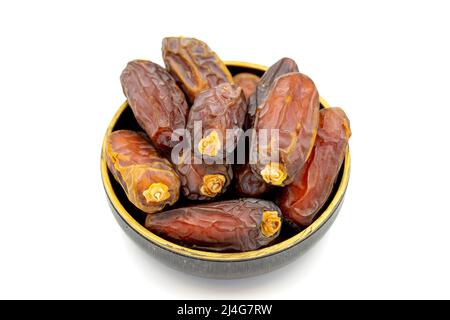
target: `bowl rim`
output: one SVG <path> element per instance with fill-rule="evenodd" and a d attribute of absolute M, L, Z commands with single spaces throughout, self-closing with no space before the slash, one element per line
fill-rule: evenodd
<path fill-rule="evenodd" d="M 197 259 L 211 261 L 242 261 L 266 257 L 286 250 L 296 245 L 305 240 L 324 225 L 334 212 L 339 205 L 344 195 L 348 184 L 350 171 L 350 155 L 349 146 L 347 148 L 343 166 L 343 174 L 337 190 L 328 206 L 316 220 L 309 226 L 294 236 L 274 245 L 256 250 L 246 252 L 228 253 L 211 252 L 188 248 L 174 243 L 158 236 L 147 229 L 133 218 L 122 205 L 114 191 L 110 180 L 104 154 L 107 137 L 112 131 L 122 113 L 129 104 L 126 100 L 120 107 L 113 117 L 108 126 L 103 140 L 101 156 L 101 175 L 104 188 L 109 200 L 116 211 L 127 224 L 141 236 L 148 240 L 159 247 L 170 251 L 177 254 Z M 267 67 L 259 64 L 237 61 L 225 61 L 224 63 L 230 67 L 239 67 L 261 71 L 267 71 Z M 320 103 L 325 109 L 331 106 L 320 96 Z"/>

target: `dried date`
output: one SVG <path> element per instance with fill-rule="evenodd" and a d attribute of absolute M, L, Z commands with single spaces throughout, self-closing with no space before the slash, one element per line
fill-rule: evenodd
<path fill-rule="evenodd" d="M 265 182 L 277 186 L 286 186 L 291 182 L 307 160 L 313 146 L 317 131 L 319 119 L 319 96 L 313 81 L 305 75 L 298 73 L 289 73 L 277 78 L 263 103 L 257 110 L 255 121 L 256 140 L 252 144 L 252 153 L 257 159 L 251 165 L 254 172 L 262 177 Z"/>
<path fill-rule="evenodd" d="M 256 87 L 253 94 L 250 96 L 246 119 L 245 122 L 245 128 L 248 129 L 253 127 L 257 108 L 263 103 L 272 85 L 277 78 L 282 75 L 289 73 L 295 72 L 299 72 L 298 67 L 295 61 L 287 57 L 281 59 L 271 66 L 264 74 L 261 78 Z"/>
<path fill-rule="evenodd" d="M 271 186 L 268 184 L 251 170 L 251 166 L 248 164 L 243 165 L 236 165 L 234 172 L 236 186 L 236 190 L 239 195 L 243 197 L 258 197 L 266 192 L 271 189 Z"/>
<path fill-rule="evenodd" d="M 222 83 L 213 88 L 202 91 L 197 97 L 193 105 L 190 110 L 186 127 L 193 139 L 193 144 L 195 152 L 210 157 L 224 158 L 229 153 L 233 151 L 236 145 L 236 139 L 227 139 L 227 134 L 231 134 L 233 137 L 239 135 L 244 121 L 247 107 L 244 94 L 241 88 L 227 83 Z M 201 124 L 201 130 L 193 130 L 196 123 Z"/>
<path fill-rule="evenodd" d="M 225 192 L 227 189 L 232 179 L 233 175 L 231 167 L 226 164 L 219 164 L 215 163 L 211 164 L 207 164 L 201 159 L 196 159 L 192 152 L 189 159 L 180 158 L 177 162 L 178 163 L 175 167 L 180 178 L 181 184 L 181 191 L 185 197 L 191 200 L 209 200 Z"/>
<path fill-rule="evenodd" d="M 157 64 L 149 61 L 141 60 L 135 60 L 128 63 L 127 67 L 123 71 L 121 77 L 121 81 L 124 93 L 139 125 L 143 128 L 157 149 L 164 152 L 168 152 L 176 144 L 171 140 L 173 131 L 177 129 L 184 129 L 186 124 L 188 109 L 184 95 L 170 74 L 163 68 Z"/>
<path fill-rule="evenodd" d="M 145 134 L 127 130 L 119 130 L 111 133 L 107 138 L 104 153 L 107 165 L 114 177 L 121 185 L 131 203 L 141 210 L 147 213 L 154 213 L 162 210 L 165 206 L 174 204 L 179 198 L 180 181 L 176 172 L 170 163 L 159 155 Z"/>
<path fill-rule="evenodd" d="M 240 199 L 199 205 L 191 207 L 180 208 L 153 215 L 147 215 L 145 225 L 148 229 L 157 234 L 172 240 L 179 241 L 184 245 L 190 246 L 199 249 L 214 251 L 248 251 L 257 249 L 268 244 L 279 235 L 282 222 L 282 218 L 279 208 L 271 202 L 257 199 Z"/>
<path fill-rule="evenodd" d="M 163 39 L 162 46 L 163 59 L 167 69 L 175 78 L 185 93 L 189 101 L 192 103 L 197 95 L 202 91 L 213 87 L 224 82 L 231 83 L 233 82 L 232 76 L 226 66 L 220 59 L 215 52 L 212 51 L 207 44 L 195 38 L 175 37 L 168 37 Z"/>
<path fill-rule="evenodd" d="M 328 108 L 320 111 L 320 120 L 319 127 L 315 144 L 308 161 L 290 185 L 283 189 L 277 201 L 282 211 L 285 218 L 299 226 L 306 227 L 310 225 L 317 214 L 328 198 L 333 188 L 333 186 L 346 153 L 348 142 L 351 135 L 349 121 L 342 109 L 338 108 Z"/>
<path fill-rule="evenodd" d="M 247 101 L 249 101 L 250 96 L 253 94 L 260 79 L 257 75 L 250 73 L 239 73 L 233 77 L 234 84 L 242 88 L 243 91 Z"/>

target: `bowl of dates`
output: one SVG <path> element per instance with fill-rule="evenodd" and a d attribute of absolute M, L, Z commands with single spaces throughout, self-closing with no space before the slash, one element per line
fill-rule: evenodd
<path fill-rule="evenodd" d="M 323 236 L 335 219 L 342 205 L 350 174 L 350 156 L 348 144 L 351 133 L 349 120 L 341 108 L 330 106 L 319 94 L 314 82 L 305 74 L 293 59 L 281 58 L 269 67 L 247 62 L 224 61 L 204 42 L 193 38 L 167 37 L 162 42 L 163 65 L 147 60 L 131 60 L 125 67 L 120 78 L 126 100 L 115 113 L 106 131 L 101 154 L 101 176 L 108 201 L 115 218 L 124 231 L 150 254 L 173 268 L 198 276 L 223 279 L 248 277 L 272 271 L 296 259 Z"/>

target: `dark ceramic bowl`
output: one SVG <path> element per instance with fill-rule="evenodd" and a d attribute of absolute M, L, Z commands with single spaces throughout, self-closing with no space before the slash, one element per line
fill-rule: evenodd
<path fill-rule="evenodd" d="M 287 232 L 280 235 L 280 241 L 268 247 L 253 251 L 240 253 L 220 253 L 197 250 L 184 247 L 164 239 L 152 233 L 143 226 L 145 216 L 130 203 L 122 189 L 109 172 L 102 151 L 101 164 L 101 175 L 109 204 L 116 219 L 125 232 L 150 254 L 173 268 L 199 276 L 213 278 L 241 278 L 265 273 L 284 266 L 298 257 L 321 237 L 328 229 L 335 219 L 341 207 L 349 179 L 350 165 L 350 154 L 348 150 L 333 191 L 317 218 L 311 225 L 299 233 Z M 105 137 L 112 131 L 122 129 L 140 130 L 126 101 L 115 114 L 108 127 Z M 249 63 L 231 61 L 226 63 L 229 69 L 233 75 L 242 72 L 248 72 L 261 76 L 267 68 L 263 66 Z M 327 102 L 320 98 L 321 108 L 329 108 Z"/>

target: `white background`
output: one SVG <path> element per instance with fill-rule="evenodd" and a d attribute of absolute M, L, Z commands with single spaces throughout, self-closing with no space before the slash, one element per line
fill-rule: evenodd
<path fill-rule="evenodd" d="M 450 185 L 449 123 L 450 25 L 448 1 L 308 1 L 166 1 L 2 1 L 0 5 L 0 271 L 0 298 L 249 298 L 450 298 Z M 124 234 L 115 221 L 107 204 L 100 178 L 99 163 L 102 138 L 109 121 L 124 99 L 119 80 L 120 73 L 129 59 L 144 58 L 162 63 L 160 51 L 161 38 L 171 35 L 194 36 L 207 42 L 225 60 L 251 61 L 269 65 L 285 55 L 296 59 L 302 71 L 313 78 L 321 93 L 332 105 L 343 106 L 351 121 L 353 135 L 351 139 L 352 171 L 345 203 L 337 220 L 325 237 L 301 259 L 273 273 L 245 280 L 223 281 L 201 279 L 171 270 L 147 255 Z"/>

